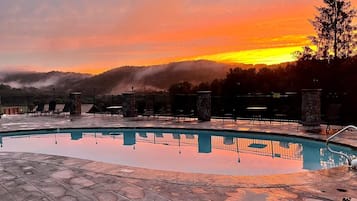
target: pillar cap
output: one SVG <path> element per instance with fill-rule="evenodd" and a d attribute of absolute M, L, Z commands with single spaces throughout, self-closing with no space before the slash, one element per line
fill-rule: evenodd
<path fill-rule="evenodd" d="M 127 91 L 129 92 L 124 92 L 121 94 L 125 95 L 128 95 L 135 94 L 135 92 L 131 91 Z"/>
<path fill-rule="evenodd" d="M 320 92 L 323 90 L 321 89 L 301 89 L 302 92 L 316 92 L 316 91 Z"/>
<path fill-rule="evenodd" d="M 211 91 L 197 91 L 197 93 L 203 93 L 201 94 L 206 93 L 211 93 Z"/>
<path fill-rule="evenodd" d="M 72 92 L 69 94 L 77 95 L 81 95 L 81 92 Z"/>

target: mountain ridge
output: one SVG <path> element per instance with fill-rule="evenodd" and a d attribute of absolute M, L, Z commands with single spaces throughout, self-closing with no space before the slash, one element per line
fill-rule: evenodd
<path fill-rule="evenodd" d="M 182 61 L 165 64 L 146 66 L 125 66 L 114 68 L 99 74 L 95 75 L 80 73 L 53 71 L 43 73 L 35 72 L 10 72 L 0 74 L 0 83 L 15 88 L 35 88 L 43 90 L 48 90 L 54 88 L 58 91 L 68 92 L 69 91 L 81 91 L 88 94 L 117 94 L 134 89 L 137 91 L 165 91 L 173 84 L 186 81 L 194 84 L 198 84 L 202 82 L 210 82 L 216 79 L 220 79 L 224 78 L 229 69 L 237 67 L 246 68 L 259 68 L 279 66 L 279 65 L 270 66 L 266 65 L 236 64 L 229 64 L 206 60 L 194 60 L 192 61 Z"/>

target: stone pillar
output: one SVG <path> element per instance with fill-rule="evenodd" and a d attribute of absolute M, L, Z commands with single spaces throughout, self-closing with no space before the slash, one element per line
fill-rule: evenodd
<path fill-rule="evenodd" d="M 302 122 L 303 126 L 315 127 L 319 127 L 321 122 L 321 99 L 320 101 L 321 93 L 321 89 L 303 89 L 302 92 L 302 115 Z"/>
<path fill-rule="evenodd" d="M 1 95 L 0 98 L 0 119 L 3 113 L 2 105 L 1 100 Z"/>
<path fill-rule="evenodd" d="M 210 121 L 211 117 L 211 91 L 198 91 L 197 94 L 198 94 L 197 103 L 197 110 L 198 120 L 203 121 Z"/>
<path fill-rule="evenodd" d="M 81 115 L 81 93 L 79 92 L 74 92 L 70 93 L 70 115 Z"/>
<path fill-rule="evenodd" d="M 126 117 L 135 117 L 137 116 L 136 112 L 135 99 L 135 93 L 133 92 L 127 92 L 122 94 L 123 96 L 123 104 L 122 102 L 123 110 L 123 116 Z"/>

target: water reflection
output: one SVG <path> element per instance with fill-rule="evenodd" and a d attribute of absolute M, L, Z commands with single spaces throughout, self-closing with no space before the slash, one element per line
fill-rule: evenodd
<path fill-rule="evenodd" d="M 136 132 L 134 131 L 125 131 L 123 132 L 124 138 L 123 145 L 135 145 L 136 143 Z"/>
<path fill-rule="evenodd" d="M 174 139 L 180 139 L 180 134 L 174 133 L 172 134 L 173 138 Z"/>
<path fill-rule="evenodd" d="M 147 133 L 145 132 L 138 132 L 139 136 L 143 138 L 147 138 Z"/>
<path fill-rule="evenodd" d="M 321 169 L 321 163 L 316 162 L 316 161 L 320 161 L 321 156 L 320 152 L 320 148 L 321 150 L 322 146 L 305 146 L 302 151 L 303 159 L 303 168 L 309 170 L 314 170 Z"/>
<path fill-rule="evenodd" d="M 194 146 L 195 144 L 198 148 L 198 153 L 212 153 L 212 137 L 213 139 L 213 148 L 233 151 L 237 152 L 237 162 L 240 163 L 241 159 L 240 152 L 272 157 L 273 158 L 282 158 L 292 160 L 297 160 L 302 161 L 302 168 L 308 170 L 314 170 L 331 167 L 344 163 L 344 160 L 338 156 L 325 151 L 325 147 L 323 143 L 311 142 L 304 145 L 297 143 L 292 143 L 285 141 L 280 141 L 238 138 L 231 136 L 213 136 L 207 133 L 201 134 L 200 133 L 196 134 L 198 138 L 196 143 L 195 134 L 165 133 L 165 134 L 172 134 L 172 140 L 169 139 L 169 135 L 164 135 L 164 133 L 156 131 L 153 135 L 148 137 L 148 133 L 144 131 L 125 130 L 121 133 L 103 132 L 103 135 L 114 135 L 123 134 L 123 145 L 130 146 L 136 144 L 136 136 L 143 139 L 141 141 L 145 139 L 153 139 L 152 143 L 156 144 L 157 143 L 167 145 L 173 145 L 174 140 L 177 140 L 178 152 L 181 155 L 181 136 L 185 136 L 186 140 L 184 140 L 183 144 Z M 73 131 L 71 134 L 71 140 L 77 140 L 83 138 L 83 134 L 79 131 Z M 162 138 L 162 140 L 157 141 L 157 138 Z M 2 139 L 0 139 L 1 144 L 2 146 Z M 96 137 L 96 133 L 94 133 L 95 139 Z M 223 140 L 223 144 L 221 144 L 222 138 Z M 96 144 L 98 144 L 97 139 L 96 140 Z"/>
<path fill-rule="evenodd" d="M 83 136 L 82 131 L 79 131 L 75 130 L 77 131 L 72 131 L 71 134 L 71 140 L 80 140 Z"/>
<path fill-rule="evenodd" d="M 232 145 L 233 143 L 233 137 L 229 136 L 225 137 L 223 137 L 224 139 L 224 144 L 227 145 Z"/>
<path fill-rule="evenodd" d="M 163 138 L 163 134 L 160 132 L 156 132 L 155 135 L 155 137 L 159 138 Z"/>
<path fill-rule="evenodd" d="M 211 153 L 212 150 L 211 135 L 207 134 L 198 134 L 198 152 L 201 153 Z"/>
<path fill-rule="evenodd" d="M 239 148 L 239 138 L 237 138 L 235 139 L 236 143 L 236 147 L 237 157 L 238 158 L 237 161 L 239 164 L 241 162 Z"/>
<path fill-rule="evenodd" d="M 121 164 L 158 169 L 193 172 L 199 172 L 219 174 L 228 174 L 249 175 L 283 173 L 287 173 L 306 170 L 313 170 L 345 164 L 345 159 L 326 150 L 324 143 L 312 141 L 275 137 L 268 139 L 266 135 L 237 134 L 237 133 L 226 135 L 220 132 L 179 130 L 145 130 L 118 129 L 114 130 L 68 130 L 61 130 L 51 134 L 16 136 L 0 137 L 1 151 L 16 151 L 63 155 Z M 340 148 L 344 152 L 349 151 L 356 156 L 356 151 Z"/>

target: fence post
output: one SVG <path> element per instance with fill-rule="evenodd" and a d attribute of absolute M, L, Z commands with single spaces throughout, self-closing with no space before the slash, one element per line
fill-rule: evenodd
<path fill-rule="evenodd" d="M 320 127 L 321 119 L 321 89 L 302 89 L 302 108 L 301 106 L 302 112 L 302 116 L 301 118 L 303 126 L 312 127 Z"/>
<path fill-rule="evenodd" d="M 3 113 L 2 104 L 1 99 L 1 95 L 0 98 L 0 119 Z"/>
<path fill-rule="evenodd" d="M 123 113 L 123 117 L 135 117 L 137 116 L 136 109 L 135 96 L 135 92 L 126 92 L 122 94 L 123 96 Z"/>
<path fill-rule="evenodd" d="M 81 115 L 81 93 L 79 92 L 73 92 L 71 93 L 70 94 L 70 103 L 71 101 L 70 108 L 70 115 Z"/>

